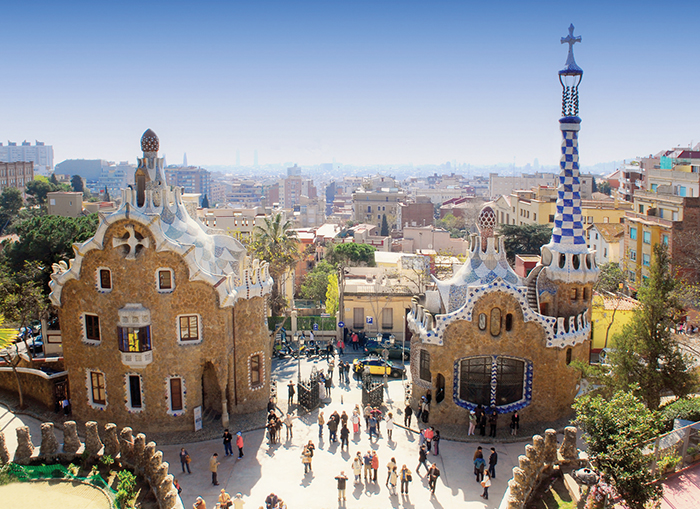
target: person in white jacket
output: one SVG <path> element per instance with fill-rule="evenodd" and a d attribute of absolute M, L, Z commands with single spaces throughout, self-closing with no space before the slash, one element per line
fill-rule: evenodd
<path fill-rule="evenodd" d="M 482 492 L 481 497 L 487 500 L 488 498 L 488 490 L 491 485 L 491 478 L 488 472 L 486 472 L 482 481 L 481 480 L 481 484 L 484 489 L 483 494 Z"/>

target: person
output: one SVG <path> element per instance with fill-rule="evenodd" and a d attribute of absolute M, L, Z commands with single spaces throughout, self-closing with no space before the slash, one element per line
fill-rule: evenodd
<path fill-rule="evenodd" d="M 432 440 L 434 436 L 434 432 L 432 427 L 428 427 L 424 429 L 425 433 L 426 450 L 427 454 L 429 454 L 432 448 Z"/>
<path fill-rule="evenodd" d="M 482 492 L 481 497 L 487 500 L 488 498 L 488 490 L 491 485 L 491 479 L 488 473 L 488 471 L 481 482 L 481 484 L 484 489 L 483 494 Z"/>
<path fill-rule="evenodd" d="M 357 409 L 354 409 L 351 417 L 351 421 L 353 425 L 353 433 L 355 433 L 356 434 L 360 432 L 360 418 L 359 413 Z"/>
<path fill-rule="evenodd" d="M 479 422 L 480 434 L 481 436 L 485 436 L 485 434 L 487 419 L 486 412 L 482 411 Z"/>
<path fill-rule="evenodd" d="M 220 496 L 219 494 L 218 501 L 219 507 L 222 509 L 227 509 L 232 506 L 232 501 L 230 495 L 224 490 L 226 489 L 221 489 Z"/>
<path fill-rule="evenodd" d="M 360 483 L 361 481 L 361 477 L 363 461 L 362 460 L 361 453 L 358 451 L 356 456 L 353 461 L 352 464 L 353 473 L 355 477 L 355 484 Z"/>
<path fill-rule="evenodd" d="M 389 487 L 390 492 L 392 495 L 396 495 L 396 488 L 398 477 L 397 471 L 397 467 L 393 465 L 393 467 L 389 472 L 389 478 L 387 486 Z"/>
<path fill-rule="evenodd" d="M 315 446 L 311 440 L 309 440 L 306 446 L 307 449 L 309 449 L 312 458 L 314 456 Z"/>
<path fill-rule="evenodd" d="M 295 393 L 295 389 L 293 381 L 290 380 L 288 384 L 288 405 L 290 408 L 293 404 L 293 400 Z"/>
<path fill-rule="evenodd" d="M 318 416 L 317 423 L 318 421 L 319 431 L 319 439 L 323 439 L 323 426 L 325 422 L 324 417 L 324 413 L 321 411 Z"/>
<path fill-rule="evenodd" d="M 225 455 L 226 457 L 233 454 L 232 449 L 232 442 L 233 436 L 228 429 L 225 429 L 223 436 L 223 443 L 225 451 Z"/>
<path fill-rule="evenodd" d="M 270 412 L 274 412 L 275 408 L 275 404 L 272 398 L 270 398 L 268 402 L 267 407 L 268 415 Z"/>
<path fill-rule="evenodd" d="M 428 485 L 433 495 L 435 491 L 436 482 L 440 475 L 440 471 L 436 464 L 437 463 L 433 463 L 428 470 Z"/>
<path fill-rule="evenodd" d="M 274 509 L 277 505 L 279 501 L 279 498 L 274 493 L 270 493 L 265 499 L 266 509 Z"/>
<path fill-rule="evenodd" d="M 364 481 L 368 483 L 370 479 L 371 481 L 371 469 L 372 455 L 370 451 L 366 451 L 368 452 L 363 456 L 364 472 Z"/>
<path fill-rule="evenodd" d="M 376 427 L 377 435 L 378 437 L 381 432 L 380 427 L 380 425 L 382 418 L 382 414 L 381 410 L 377 407 L 374 407 L 371 412 L 371 415 L 375 417 L 376 423 Z"/>
<path fill-rule="evenodd" d="M 236 442 L 239 453 L 238 459 L 242 459 L 244 456 L 243 447 L 244 449 L 244 441 L 242 437 L 242 432 L 238 431 L 236 435 L 237 435 Z"/>
<path fill-rule="evenodd" d="M 476 477 L 476 481 L 479 482 L 483 479 L 484 470 L 486 463 L 481 454 L 474 459 L 474 473 Z"/>
<path fill-rule="evenodd" d="M 359 338 L 357 333 L 355 332 L 353 332 L 351 337 L 352 347 L 353 345 L 353 350 L 356 351 L 358 350 L 359 342 Z"/>
<path fill-rule="evenodd" d="M 338 500 L 342 500 L 345 501 L 346 499 L 345 493 L 346 489 L 347 476 L 345 476 L 344 471 L 341 471 L 339 475 L 334 478 L 337 480 L 338 496 Z"/>
<path fill-rule="evenodd" d="M 474 435 L 475 430 L 477 422 L 477 419 L 475 410 L 471 410 L 469 414 L 469 424 L 468 435 Z"/>
<path fill-rule="evenodd" d="M 424 466 L 426 470 L 428 470 L 427 459 L 427 453 L 425 445 L 422 445 L 419 450 L 419 461 L 418 465 L 416 469 L 416 473 L 419 474 L 419 469 L 422 464 Z"/>
<path fill-rule="evenodd" d="M 498 417 L 496 409 L 495 411 L 494 409 L 491 415 L 490 415 L 488 420 L 490 428 L 489 436 L 496 438 L 497 424 Z"/>
<path fill-rule="evenodd" d="M 416 414 L 416 418 L 420 427 L 420 422 L 423 406 L 423 404 L 425 400 L 425 396 L 422 396 L 420 401 L 418 407 Z"/>
<path fill-rule="evenodd" d="M 371 414 L 372 408 L 370 405 L 367 405 L 364 409 L 363 411 L 364 417 L 366 424 L 366 428 L 370 427 L 369 426 L 369 419 Z"/>
<path fill-rule="evenodd" d="M 196 500 L 193 505 L 193 509 L 206 509 L 206 503 L 201 496 L 198 496 Z"/>
<path fill-rule="evenodd" d="M 332 443 L 337 441 L 337 433 L 339 418 L 337 412 L 334 412 L 328 421 L 329 435 L 329 439 Z"/>
<path fill-rule="evenodd" d="M 495 466 L 496 466 L 498 459 L 498 455 L 494 447 L 491 447 L 491 452 L 489 457 L 489 461 L 488 472 L 490 477 L 492 478 L 496 478 Z"/>
<path fill-rule="evenodd" d="M 267 427 L 269 435 L 270 444 L 275 444 L 276 442 L 276 422 L 274 417 L 273 419 L 269 419 L 266 427 Z"/>
<path fill-rule="evenodd" d="M 421 419 L 423 423 L 428 423 L 429 417 L 430 404 L 427 399 L 427 398 L 424 397 L 421 404 Z"/>
<path fill-rule="evenodd" d="M 217 477 L 219 463 L 218 458 L 218 454 L 214 453 L 211 457 L 209 467 L 210 467 L 210 471 L 212 475 L 212 484 L 216 486 L 219 485 Z"/>
<path fill-rule="evenodd" d="M 392 471 L 396 469 L 397 467 L 396 461 L 394 457 L 392 457 L 390 461 L 387 465 L 388 472 L 386 484 L 384 485 L 388 486 L 390 479 Z"/>
<path fill-rule="evenodd" d="M 392 439 L 392 435 L 394 427 L 393 414 L 390 412 L 388 412 L 385 421 L 386 419 L 386 424 L 387 434 L 388 440 L 391 441 Z"/>
<path fill-rule="evenodd" d="M 401 483 L 401 494 L 408 494 L 408 488 L 409 484 L 412 480 L 412 476 L 410 471 L 404 463 L 401 469 L 399 476 Z"/>
<path fill-rule="evenodd" d="M 288 509 L 288 507 L 286 503 L 280 498 L 276 507 L 276 509 Z"/>
<path fill-rule="evenodd" d="M 304 466 L 304 474 L 306 474 L 312 470 L 311 468 L 312 454 L 310 450 L 309 450 L 307 446 L 304 446 L 301 457 L 302 458 L 302 462 Z"/>
<path fill-rule="evenodd" d="M 190 466 L 191 459 L 188 453 L 185 448 L 181 448 L 180 454 L 180 458 L 182 470 L 184 474 L 186 470 L 188 474 L 191 474 Z"/>
<path fill-rule="evenodd" d="M 182 489 L 178 480 L 177 478 L 173 479 L 173 484 L 177 490 L 178 491 L 178 495 L 182 493 Z"/>
<path fill-rule="evenodd" d="M 516 412 L 514 412 L 511 418 L 511 435 L 516 436 L 519 428 L 519 414 L 516 410 Z"/>
<path fill-rule="evenodd" d="M 410 428 L 413 411 L 410 405 L 411 404 L 407 404 L 404 411 L 404 426 L 408 428 Z"/>
<path fill-rule="evenodd" d="M 375 435 L 378 439 L 377 430 L 376 432 L 377 421 L 376 417 L 372 414 L 370 414 L 370 416 L 368 420 L 368 429 L 370 441 L 371 441 L 373 435 Z"/>
<path fill-rule="evenodd" d="M 330 398 L 331 396 L 332 380 L 331 376 L 328 376 L 325 380 L 325 386 L 327 397 Z"/>
<path fill-rule="evenodd" d="M 293 438 L 293 422 L 294 418 L 291 414 L 287 413 L 285 417 L 284 422 L 283 420 L 286 430 L 286 439 L 289 440 Z"/>
<path fill-rule="evenodd" d="M 432 442 L 433 443 L 434 455 L 439 455 L 439 448 L 440 434 L 439 430 L 434 430 L 434 434 Z"/>
<path fill-rule="evenodd" d="M 340 417 L 340 421 L 341 419 L 342 426 L 347 426 L 348 420 L 349 419 L 347 413 L 344 411 L 343 411 L 341 416 Z"/>
<path fill-rule="evenodd" d="M 243 507 L 245 503 L 242 498 L 242 492 L 241 494 L 240 492 L 236 494 L 234 500 L 233 498 L 233 503 L 234 509 L 243 509 Z"/>
<path fill-rule="evenodd" d="M 342 451 L 343 447 L 349 448 L 349 430 L 346 424 L 343 424 L 340 434 L 341 442 L 341 449 Z"/>
<path fill-rule="evenodd" d="M 378 456 L 374 450 L 372 453 L 371 465 L 372 469 L 372 482 L 376 483 L 377 481 L 377 476 L 379 465 L 379 461 Z"/>
<path fill-rule="evenodd" d="M 343 355 L 344 351 L 345 345 L 342 339 L 340 339 L 337 345 L 339 354 L 339 358 Z"/>
<path fill-rule="evenodd" d="M 432 394 L 430 389 L 429 388 L 426 392 L 425 396 L 427 404 L 430 405 L 432 401 Z"/>

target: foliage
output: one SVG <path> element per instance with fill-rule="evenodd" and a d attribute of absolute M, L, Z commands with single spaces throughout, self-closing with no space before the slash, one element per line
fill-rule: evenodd
<path fill-rule="evenodd" d="M 201 207 L 203 208 L 207 208 L 207 210 L 210 206 L 208 198 L 206 194 L 205 194 L 202 199 L 202 202 Z"/>
<path fill-rule="evenodd" d="M 627 389 L 636 384 L 638 393 L 650 409 L 659 409 L 661 392 L 670 391 L 677 396 L 681 397 L 693 390 L 696 384 L 696 375 L 689 370 L 690 361 L 681 351 L 678 343 L 670 333 L 682 311 L 675 292 L 678 285 L 670 270 L 670 261 L 666 246 L 659 242 L 654 248 L 654 255 L 650 269 L 650 276 L 642 285 L 638 292 L 639 308 L 630 321 L 615 338 L 616 349 L 610 353 L 612 369 L 612 384 L 619 389 Z"/>
<path fill-rule="evenodd" d="M 326 294 L 325 308 L 327 313 L 334 317 L 337 312 L 339 307 L 339 290 L 338 279 L 337 275 L 334 273 L 328 276 L 328 284 Z"/>
<path fill-rule="evenodd" d="M 104 455 L 99 459 L 100 463 L 106 467 L 111 467 L 111 466 L 114 462 L 114 458 L 110 455 Z"/>
<path fill-rule="evenodd" d="M 648 462 L 642 452 L 643 443 L 658 435 L 659 425 L 656 414 L 648 409 L 642 401 L 630 392 L 618 391 L 609 399 L 599 396 L 584 395 L 575 402 L 576 420 L 584 431 L 589 453 L 601 471 L 612 480 L 617 491 L 631 509 L 644 509 L 646 502 L 659 499 L 661 492 L 660 488 L 652 483 L 653 479 L 648 468 Z"/>
<path fill-rule="evenodd" d="M 612 194 L 612 188 L 609 182 L 607 181 L 603 181 L 597 185 L 597 191 L 601 193 L 605 194 L 609 196 Z"/>
<path fill-rule="evenodd" d="M 0 195 L 0 213 L 4 216 L 12 217 L 17 215 L 17 214 L 23 205 L 23 200 L 21 191 L 14 187 L 6 187 Z"/>
<path fill-rule="evenodd" d="M 105 186 L 104 195 L 104 201 L 107 202 L 111 201 L 111 198 L 108 190 Z"/>
<path fill-rule="evenodd" d="M 30 205 L 37 206 L 46 206 L 47 196 L 48 192 L 61 191 L 72 191 L 71 187 L 65 184 L 60 184 L 53 174 L 50 180 L 40 176 L 34 177 L 36 178 L 26 184 L 26 193 L 28 196 L 27 200 Z"/>
<path fill-rule="evenodd" d="M 673 451 L 668 452 L 668 453 L 661 455 L 657 462 L 657 471 L 661 474 L 669 471 L 673 471 L 681 461 L 681 458 Z"/>
<path fill-rule="evenodd" d="M 307 274 L 302 283 L 300 293 L 302 298 L 309 299 L 317 301 L 321 301 L 325 300 L 326 295 L 329 282 L 329 276 L 335 274 L 336 268 L 325 260 L 322 260 Z"/>
<path fill-rule="evenodd" d="M 71 177 L 71 186 L 74 192 L 84 192 L 84 186 L 83 181 L 81 176 L 76 174 Z"/>
<path fill-rule="evenodd" d="M 385 237 L 390 235 L 388 234 L 390 233 L 388 224 L 386 214 L 383 214 L 382 217 L 380 235 Z"/>
<path fill-rule="evenodd" d="M 136 494 L 136 476 L 127 470 L 122 470 L 117 474 L 119 481 L 117 487 L 117 492 L 116 499 L 122 507 L 132 506 L 132 501 Z"/>
<path fill-rule="evenodd" d="M 539 253 L 541 247 L 550 241 L 552 232 L 552 228 L 547 225 L 536 224 L 516 225 L 510 225 L 502 224 L 499 228 L 499 233 L 504 236 L 504 244 L 508 260 L 513 263 L 516 255 L 521 254 L 534 254 Z"/>
<path fill-rule="evenodd" d="M 264 217 L 264 225 L 256 225 L 253 231 L 253 237 L 248 247 L 249 251 L 256 257 L 269 263 L 269 269 L 274 281 L 270 303 L 272 315 L 279 315 L 281 310 L 287 305 L 282 290 L 285 273 L 295 266 L 299 258 L 299 241 L 296 233 L 292 228 L 292 223 L 288 220 L 284 221 L 281 212 L 271 217 Z"/>
<path fill-rule="evenodd" d="M 606 263 L 600 267 L 599 277 L 593 289 L 598 292 L 607 292 L 615 294 L 621 291 L 620 284 L 623 285 L 622 289 L 624 290 L 626 283 L 626 278 L 618 263 Z"/>
<path fill-rule="evenodd" d="M 331 246 L 326 253 L 326 258 L 332 263 L 344 266 L 375 266 L 374 253 L 377 249 L 372 246 L 367 244 L 362 244 L 354 243 L 344 243 Z"/>
<path fill-rule="evenodd" d="M 458 217 L 448 213 L 445 217 L 436 221 L 436 226 L 446 230 L 450 233 L 450 238 L 463 238 L 469 235 L 470 230 L 466 228 L 466 224 L 463 217 Z"/>
<path fill-rule="evenodd" d="M 665 427 L 666 432 L 672 429 L 674 419 L 688 420 L 694 422 L 700 421 L 700 398 L 691 397 L 689 398 L 681 398 L 660 408 L 660 421 Z"/>
<path fill-rule="evenodd" d="M 18 480 L 16 476 L 11 473 L 10 469 L 9 464 L 5 464 L 0 467 L 0 486 L 9 484 Z"/>

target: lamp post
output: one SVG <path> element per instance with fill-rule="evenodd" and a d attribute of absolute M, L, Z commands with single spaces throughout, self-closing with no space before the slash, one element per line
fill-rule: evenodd
<path fill-rule="evenodd" d="M 572 23 L 569 28 L 569 33 L 567 37 L 561 37 L 561 44 L 569 44 L 569 50 L 565 68 L 559 71 L 559 79 L 562 86 L 562 117 L 572 117 L 572 119 L 578 116 L 579 106 L 578 87 L 582 79 L 583 70 L 576 64 L 573 53 L 573 45 L 578 42 L 581 42 L 581 36 L 573 36 L 574 27 Z"/>

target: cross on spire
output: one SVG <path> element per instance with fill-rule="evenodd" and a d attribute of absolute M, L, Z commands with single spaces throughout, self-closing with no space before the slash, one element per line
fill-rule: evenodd
<path fill-rule="evenodd" d="M 573 45 L 578 42 L 581 42 L 582 40 L 581 36 L 574 36 L 574 25 L 571 23 L 568 29 L 569 33 L 567 37 L 561 37 L 561 44 L 569 43 L 569 48 L 568 55 L 566 63 L 566 69 L 571 70 L 579 70 L 580 68 L 576 65 L 573 53 Z"/>

